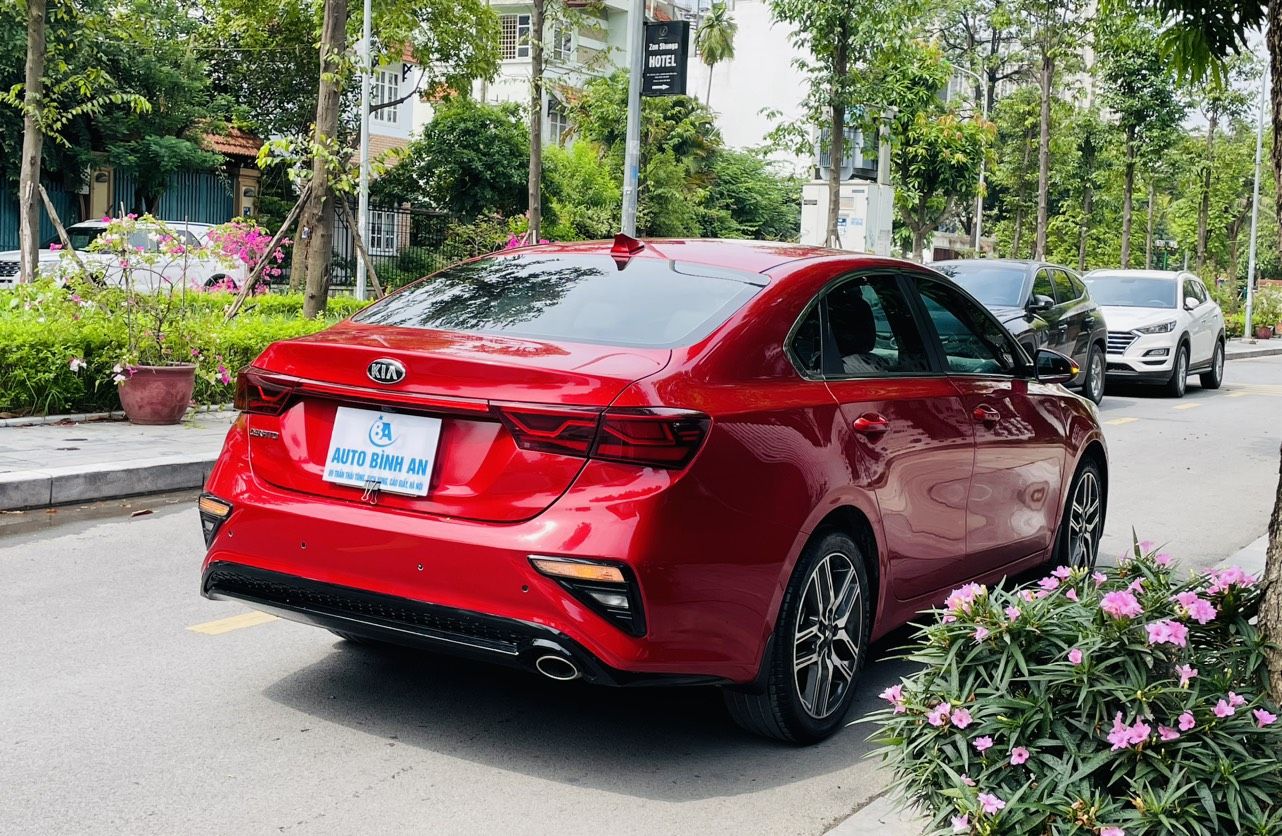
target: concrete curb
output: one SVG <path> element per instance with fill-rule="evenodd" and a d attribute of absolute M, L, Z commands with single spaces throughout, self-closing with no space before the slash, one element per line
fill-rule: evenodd
<path fill-rule="evenodd" d="M 1282 355 L 1282 339 L 1273 344 L 1248 344 L 1237 341 L 1230 341 L 1226 350 L 1225 360 L 1244 359 Z M 1274 343 L 1274 341 L 1267 342 Z"/>
<path fill-rule="evenodd" d="M 16 471 L 0 474 L 0 511 L 23 510 L 110 499 L 145 494 L 202 487 L 217 457 L 216 453 L 134 460 L 126 464 L 117 462 L 33 470 Z"/>
<path fill-rule="evenodd" d="M 827 832 L 827 836 L 866 836 L 871 833 L 880 836 L 921 836 L 930 820 L 911 811 L 902 809 L 899 798 L 890 790 L 885 790 Z"/>
<path fill-rule="evenodd" d="M 32 416 L 0 419 L 0 428 L 38 426 L 65 423 L 80 423 L 111 420 L 122 420 L 126 418 L 124 411 L 113 411 L 111 412 L 87 413 L 41 416 Z M 232 404 L 217 404 L 215 405 L 204 405 L 190 408 L 183 420 L 197 414 L 232 410 Z"/>

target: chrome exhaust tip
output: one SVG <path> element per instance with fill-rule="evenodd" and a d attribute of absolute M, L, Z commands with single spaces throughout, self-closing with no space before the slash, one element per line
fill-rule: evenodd
<path fill-rule="evenodd" d="M 539 673 L 553 680 L 566 682 L 580 678 L 581 672 L 574 662 L 561 656 L 553 655 L 545 655 L 540 657 L 535 661 L 534 666 Z"/>

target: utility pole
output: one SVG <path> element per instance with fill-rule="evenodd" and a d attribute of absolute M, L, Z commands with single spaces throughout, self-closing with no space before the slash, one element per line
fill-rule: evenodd
<path fill-rule="evenodd" d="M 360 138 L 360 162 L 357 221 L 359 239 L 363 242 L 368 242 L 369 217 L 370 143 L 370 97 L 372 81 L 372 0 L 364 0 L 363 11 L 363 38 L 364 48 L 362 74 Z M 367 269 L 363 259 L 357 257 L 356 266 L 355 297 L 363 301 L 366 297 Z"/>
<path fill-rule="evenodd" d="M 1257 252 L 1257 238 L 1261 172 L 1262 139 L 1266 112 L 1268 106 L 1267 89 L 1270 74 L 1266 68 L 1261 74 L 1261 80 L 1254 177 L 1246 291 L 1244 323 L 1244 339 L 1251 339 L 1252 327 L 1253 286 L 1255 281 Z"/>
<path fill-rule="evenodd" d="M 629 80 L 623 191 L 622 233 L 635 237 L 637 211 L 640 150 L 641 93 L 643 58 L 643 38 L 645 23 L 645 0 L 632 0 L 628 18 L 628 34 Z"/>
<path fill-rule="evenodd" d="M 986 155 L 981 160 L 979 171 L 978 190 L 976 201 L 974 232 L 974 248 L 978 257 L 982 233 L 982 217 L 983 213 Z M 988 92 L 986 79 L 978 73 L 961 67 L 954 67 L 955 71 L 974 77 L 980 88 L 981 110 L 981 115 L 984 122 L 988 122 Z"/>

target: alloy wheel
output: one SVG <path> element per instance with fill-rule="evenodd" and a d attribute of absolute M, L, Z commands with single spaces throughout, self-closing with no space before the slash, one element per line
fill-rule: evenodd
<path fill-rule="evenodd" d="M 1103 358 L 1097 350 L 1091 354 L 1088 382 L 1089 387 L 1088 398 L 1097 404 L 1102 399 L 1105 375 L 1105 366 Z"/>
<path fill-rule="evenodd" d="M 810 716 L 819 719 L 827 718 L 842 705 L 859 667 L 865 617 L 862 590 L 851 558 L 840 552 L 832 552 L 818 561 L 806 582 L 794 629 L 794 684 L 802 706 Z"/>
<path fill-rule="evenodd" d="M 1174 374 L 1178 393 L 1182 395 L 1185 391 L 1187 386 L 1187 352 L 1181 349 L 1176 360 L 1176 366 Z"/>
<path fill-rule="evenodd" d="M 1102 515 L 1102 499 L 1100 483 L 1096 473 L 1090 469 L 1084 469 L 1080 475 L 1073 492 L 1069 513 L 1068 563 L 1071 568 L 1093 568 L 1096 561 Z"/>

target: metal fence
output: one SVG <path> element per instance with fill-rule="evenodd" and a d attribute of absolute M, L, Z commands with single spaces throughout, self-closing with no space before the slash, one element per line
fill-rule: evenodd
<path fill-rule="evenodd" d="M 371 206 L 368 236 L 365 243 L 381 283 L 388 289 L 396 288 L 429 274 L 473 253 L 453 253 L 447 245 L 448 229 L 454 218 L 449 212 L 405 206 Z M 358 255 L 353 237 L 340 214 L 336 219 L 330 288 L 339 292 L 350 291 L 354 286 Z M 352 206 L 352 217 L 356 216 L 356 207 Z"/>

